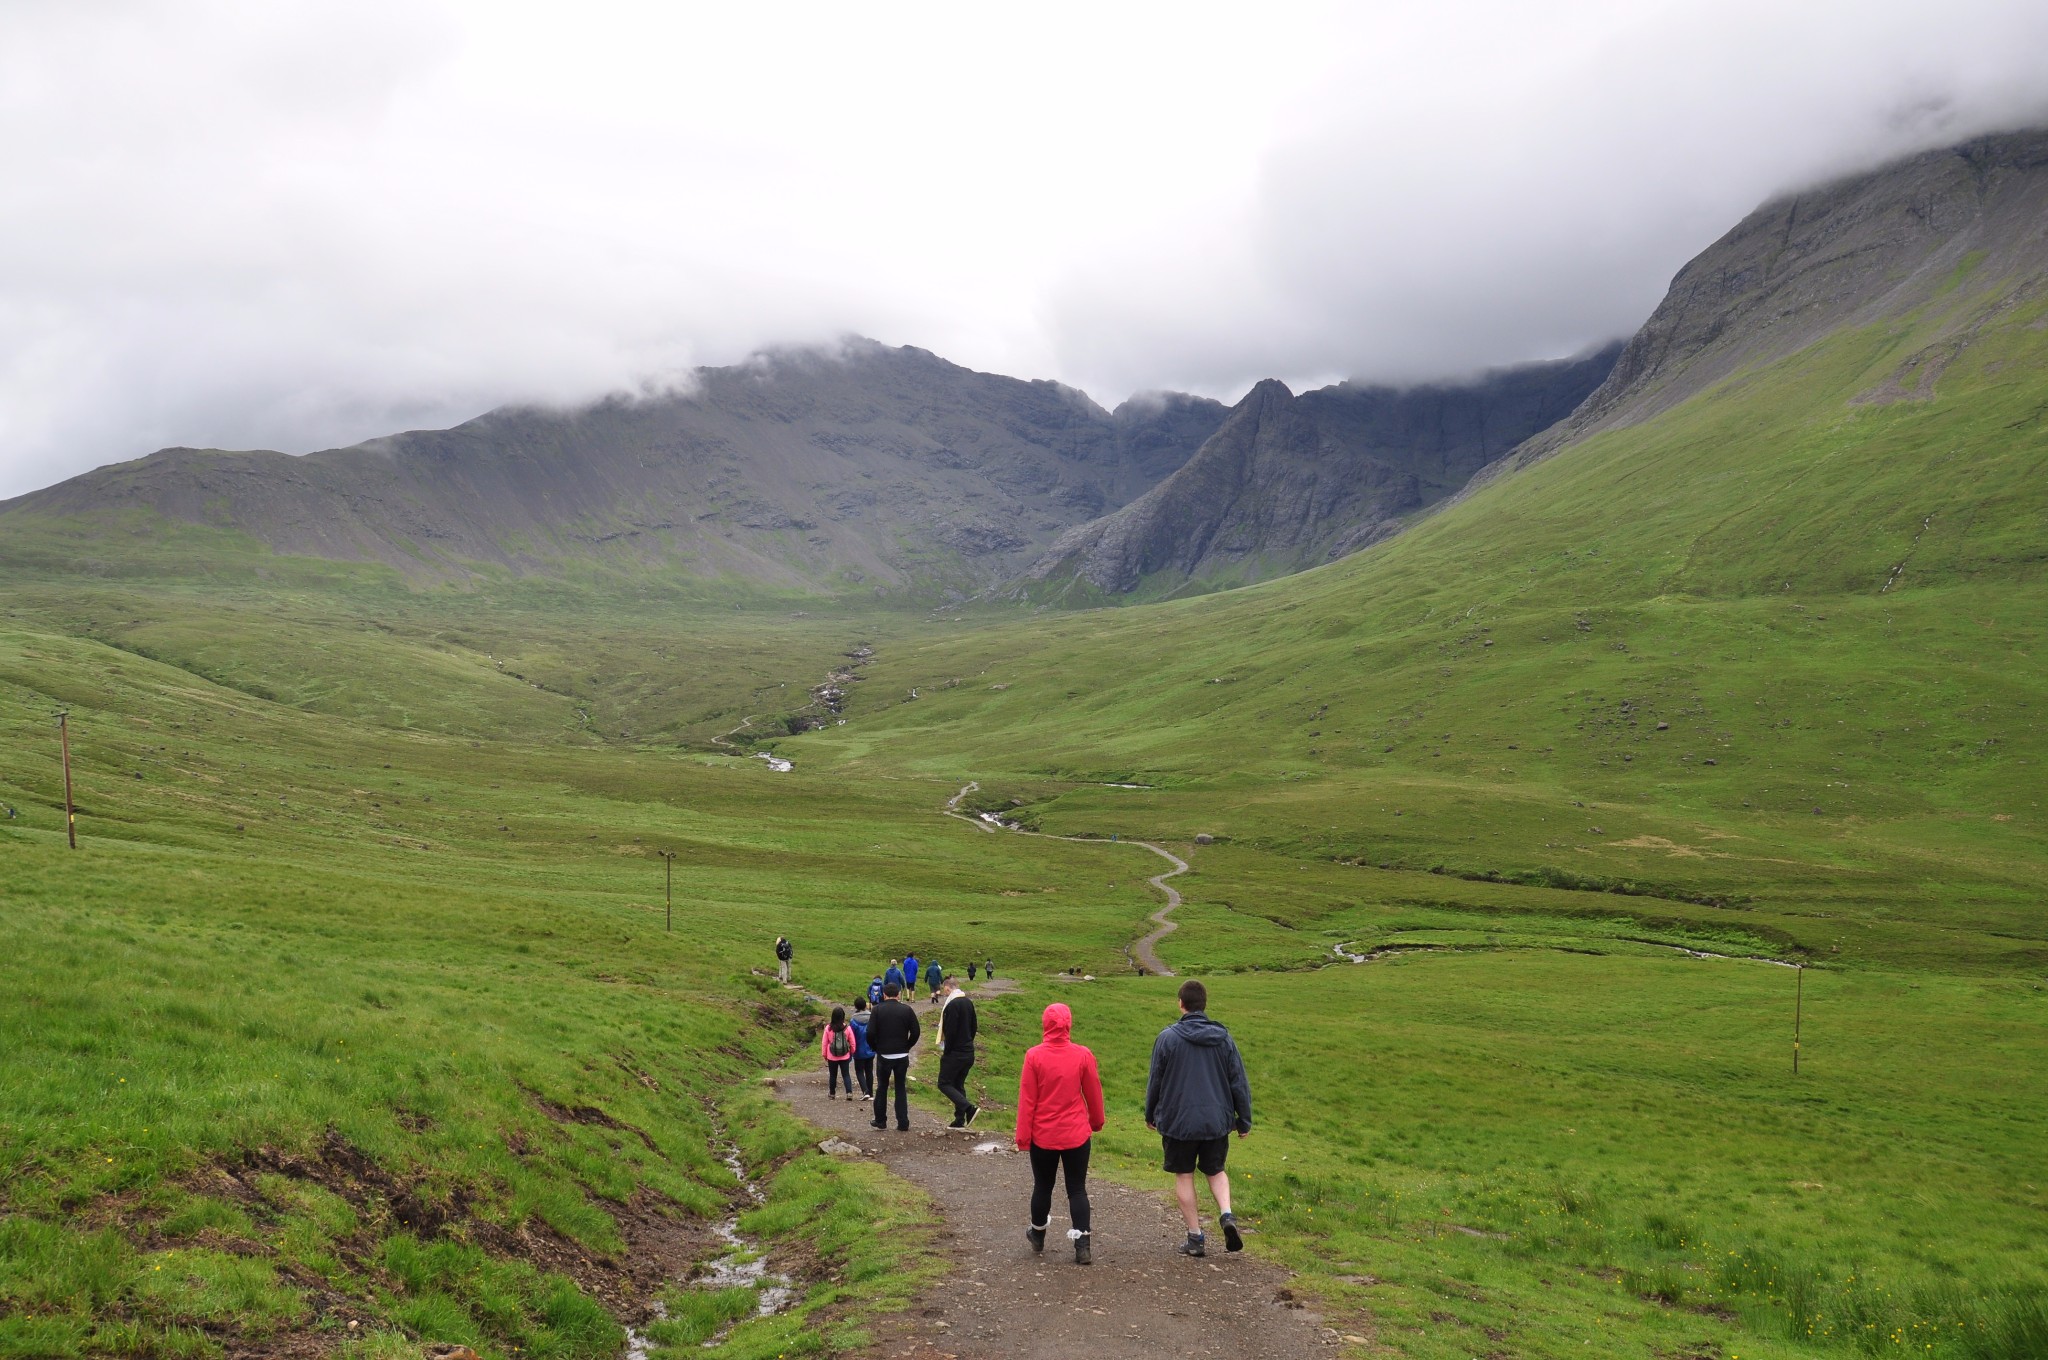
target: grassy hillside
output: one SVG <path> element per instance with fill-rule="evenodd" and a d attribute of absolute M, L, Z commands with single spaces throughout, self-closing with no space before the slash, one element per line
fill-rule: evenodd
<path fill-rule="evenodd" d="M 2048 504 L 2037 473 L 2048 457 L 2048 313 L 2038 303 L 1990 323 L 1923 402 L 1852 404 L 1917 344 L 1910 328 L 1852 334 L 1721 388 L 1651 424 L 1601 437 L 1477 494 L 1386 546 L 1295 580 L 1137 611 L 1042 617 L 892 652 L 872 669 L 846 728 L 805 738 L 804 747 L 841 760 L 1075 785 L 1031 805 L 1036 822 L 1059 831 L 1203 832 L 1320 861 L 1356 861 L 1361 894 L 1387 869 L 1671 889 L 1762 920 L 1806 950 L 2000 969 L 2048 964 L 2037 904 L 2048 829 L 2041 803 Z"/>
<path fill-rule="evenodd" d="M 1085 614 L 828 609 L 713 588 L 609 594 L 575 582 L 416 590 L 389 573 L 227 549 L 157 572 L 138 556 L 69 565 L 50 539 L 13 540 L 0 628 L 0 879 L 0 1355 L 399 1355 L 458 1339 L 492 1356 L 617 1354 L 622 1325 L 665 1296 L 669 1353 L 842 1353 L 939 1270 L 917 1193 L 863 1165 L 824 1158 L 753 1079 L 812 1043 L 800 1006 L 760 978 L 775 933 L 792 935 L 807 984 L 848 996 L 886 955 L 993 956 L 1023 991 L 992 1006 L 981 1083 L 996 1125 L 1038 1005 L 1070 999 L 1111 1092 L 1103 1165 L 1156 1183 L 1137 1108 L 1151 1035 L 1170 1017 L 1170 983 L 1124 972 L 1158 860 L 1140 847 L 983 832 L 937 810 L 972 778 L 975 806 L 1063 835 L 1162 839 L 1193 861 L 1167 962 L 1204 975 L 1248 1054 L 1259 1129 L 1232 1154 L 1255 1248 L 1301 1271 L 1302 1290 L 1385 1354 L 2010 1357 L 2048 1352 L 2040 1084 L 2048 1077 L 2048 853 L 2041 804 L 2048 308 L 2036 303 L 1850 333 L 1488 487 L 1389 544 L 1321 571 L 1220 597 Z M 770 1195 L 739 1222 L 802 1287 L 795 1310 L 716 1331 L 753 1302 L 682 1285 L 740 1203 L 727 1149 Z M 870 645 L 842 725 L 775 739 L 786 775 L 742 753 L 809 703 L 808 687 Z M 1922 398 L 1878 401 L 1906 358 L 1965 320 L 1975 329 Z M 83 848 L 65 849 L 52 711 L 70 709 Z M 675 932 L 661 901 L 662 850 L 677 852 Z M 1789 1072 L 1794 995 L 1803 994 L 1803 1070 Z"/>
<path fill-rule="evenodd" d="M 803 1304 L 732 1333 L 729 1355 L 810 1354 L 857 1341 L 866 1311 L 896 1305 L 931 1269 L 914 1191 L 804 1150 L 809 1137 L 753 1085 L 810 1031 L 800 1009 L 756 976 L 778 931 L 819 947 L 822 978 L 851 995 L 857 969 L 829 946 L 849 931 L 946 957 L 972 948 L 1042 965 L 1044 909 L 1021 910 L 1022 889 L 1059 896 L 1065 947 L 1108 962 L 1147 907 L 1138 889 L 1108 890 L 1110 850 L 991 847 L 918 835 L 945 791 L 935 786 L 831 787 L 742 758 L 393 731 L 285 706 L 86 639 L 0 631 L 0 722 L 15 758 L 0 777 L 0 885 L 11 945 L 0 965 L 0 1167 L 0 1354 L 415 1353 L 418 1341 L 464 1341 L 492 1354 L 613 1355 L 619 1325 L 718 1248 L 707 1229 L 736 1193 L 725 1145 L 772 1191 L 741 1229 L 804 1247 Z M 82 846 L 65 848 L 52 705 L 69 708 Z M 387 641 L 381 668 L 358 681 L 401 679 L 414 653 Z M 661 850 L 676 852 L 674 932 L 665 929 Z M 873 1224 L 902 1227 L 878 1246 Z"/>

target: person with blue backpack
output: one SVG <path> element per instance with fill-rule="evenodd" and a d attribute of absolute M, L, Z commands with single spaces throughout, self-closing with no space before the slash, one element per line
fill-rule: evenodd
<path fill-rule="evenodd" d="M 876 975 L 872 979 L 867 989 L 867 1004 L 871 1006 L 879 1003 L 883 996 L 885 981 L 882 976 Z"/>
<path fill-rule="evenodd" d="M 867 998 L 855 998 L 853 1014 L 849 1018 L 849 1023 L 855 1033 L 856 1045 L 853 1060 L 853 1072 L 864 1098 L 871 1098 L 874 1068 L 874 1051 L 868 1040 L 867 1031 L 870 1014 Z M 880 983 L 878 979 L 875 985 L 879 989 Z"/>

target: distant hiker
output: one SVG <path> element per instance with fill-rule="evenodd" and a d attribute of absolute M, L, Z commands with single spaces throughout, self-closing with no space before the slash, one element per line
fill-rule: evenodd
<path fill-rule="evenodd" d="M 855 1098 L 853 1077 L 851 1067 L 858 1043 L 843 1007 L 835 1007 L 821 1037 L 821 1052 L 828 1069 L 828 1099 L 836 1098 L 839 1086 L 843 1080 L 848 1101 Z"/>
<path fill-rule="evenodd" d="M 905 1001 L 914 1001 L 921 980 L 920 961 L 915 954 L 906 954 L 903 965 Z"/>
<path fill-rule="evenodd" d="M 1091 1265 L 1091 1210 L 1085 1187 L 1093 1134 L 1104 1128 L 1105 1109 L 1096 1059 L 1089 1048 L 1070 1042 L 1072 1014 L 1064 1003 L 1052 1003 L 1042 1015 L 1043 1042 L 1027 1050 L 1020 1075 L 1015 1138 L 1017 1148 L 1028 1153 L 1034 1179 L 1026 1238 L 1034 1252 L 1043 1252 L 1056 1176 L 1064 1170 L 1076 1264 Z"/>
<path fill-rule="evenodd" d="M 925 972 L 925 979 L 929 993 L 935 999 L 939 996 L 941 982 L 944 974 L 940 964 L 935 961 L 926 963 Z"/>
<path fill-rule="evenodd" d="M 868 1039 L 868 1028 L 870 1017 L 868 1000 L 864 997 L 855 999 L 855 1010 L 848 1020 L 856 1035 L 856 1047 L 853 1059 L 853 1072 L 859 1082 L 862 1096 L 867 1097 L 872 1095 L 874 1064 L 874 1051 Z"/>
<path fill-rule="evenodd" d="M 894 986 L 899 991 L 904 987 L 905 978 L 899 961 L 892 958 L 883 976 L 885 993 L 890 986 Z M 876 998 L 876 1004 L 879 1004 L 880 998 Z"/>
<path fill-rule="evenodd" d="M 983 966 L 983 971 L 985 979 L 992 982 L 996 976 L 992 960 L 985 960 Z"/>
<path fill-rule="evenodd" d="M 896 1124 L 900 1131 L 908 1131 L 907 1074 L 911 1052 L 922 1033 L 915 1011 L 899 999 L 901 988 L 898 983 L 885 983 L 885 999 L 874 1008 L 868 1027 L 868 1037 L 877 1057 L 873 1128 L 887 1128 L 887 1098 L 892 1077 L 895 1083 Z"/>
<path fill-rule="evenodd" d="M 866 998 L 867 1004 L 871 1006 L 879 1003 L 883 996 L 884 980 L 882 976 L 878 975 L 873 978 L 868 986 Z"/>
<path fill-rule="evenodd" d="M 973 983 L 976 978 L 978 964 L 974 961 L 970 960 L 968 972 L 969 983 Z"/>
<path fill-rule="evenodd" d="M 960 990 L 956 979 L 948 978 L 937 984 L 943 991 L 944 999 L 940 1014 L 941 1054 L 937 1090 L 954 1104 L 954 1117 L 948 1127 L 956 1129 L 970 1127 L 979 1109 L 966 1094 L 965 1083 L 975 1061 L 975 1040 L 978 1030 L 978 1020 L 973 1001 Z"/>
<path fill-rule="evenodd" d="M 791 961 L 793 957 L 793 948 L 786 937 L 778 936 L 775 945 L 775 955 L 778 961 L 779 981 L 785 985 L 789 982 Z"/>
<path fill-rule="evenodd" d="M 1207 994 L 1203 983 L 1190 979 L 1178 989 L 1181 1018 L 1158 1035 L 1152 1055 L 1145 1104 L 1145 1124 L 1161 1134 L 1165 1169 L 1176 1176 L 1176 1193 L 1188 1235 L 1179 1250 L 1190 1257 L 1204 1257 L 1206 1237 L 1201 1228 L 1193 1174 L 1199 1166 L 1216 1202 L 1228 1251 L 1241 1250 L 1242 1238 L 1232 1213 L 1229 1182 L 1225 1169 L 1230 1131 L 1245 1137 L 1252 1128 L 1250 1094 L 1242 1059 L 1228 1031 L 1206 1015 Z"/>

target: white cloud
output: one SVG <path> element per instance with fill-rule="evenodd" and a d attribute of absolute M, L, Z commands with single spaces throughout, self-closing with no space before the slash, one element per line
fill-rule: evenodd
<path fill-rule="evenodd" d="M 1229 396 L 1262 374 L 1416 377 L 1570 349 L 1632 327 L 1678 265 L 1770 190 L 2027 115 L 2048 60 L 2048 15 L 2038 3 L 1956 0 L 1935 25 L 1906 4 L 1687 3 L 1199 6 L 518 5 L 505 3 L 73 4 L 42 0 L 0 9 L 0 496 L 168 443 L 311 448 L 464 417 L 504 400 L 570 401 L 743 355 L 757 345 L 858 331 L 999 370 L 1062 378 L 1112 401 L 1133 388 L 1183 386 Z"/>

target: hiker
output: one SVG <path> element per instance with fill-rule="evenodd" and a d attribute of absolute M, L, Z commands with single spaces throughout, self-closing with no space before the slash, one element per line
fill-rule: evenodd
<path fill-rule="evenodd" d="M 892 958 L 883 976 L 885 994 L 889 986 L 893 985 L 900 991 L 904 984 L 904 975 L 899 961 Z M 876 998 L 876 1004 L 880 1003 L 880 998 Z"/>
<path fill-rule="evenodd" d="M 905 989 L 905 998 L 907 1002 L 915 1000 L 921 976 L 920 969 L 920 961 L 915 954 L 906 954 L 903 963 L 903 970 Z"/>
<path fill-rule="evenodd" d="M 1242 1250 L 1242 1238 L 1232 1212 L 1229 1181 L 1225 1169 L 1230 1131 L 1245 1137 L 1252 1128 L 1250 1094 L 1242 1059 L 1227 1029 L 1208 1018 L 1206 987 L 1191 979 L 1179 987 L 1180 1019 L 1159 1034 L 1152 1054 L 1145 1104 L 1145 1124 L 1162 1136 L 1164 1169 L 1176 1176 L 1176 1194 L 1187 1231 L 1180 1253 L 1193 1257 L 1205 1256 L 1206 1235 L 1201 1229 L 1193 1174 L 1198 1167 L 1210 1185 L 1229 1252 Z"/>
<path fill-rule="evenodd" d="M 862 1097 L 872 1097 L 874 1065 L 874 1052 L 868 1038 L 868 1028 L 870 1016 L 868 999 L 864 996 L 854 999 L 854 1013 L 848 1018 L 856 1037 L 856 1047 L 853 1059 L 853 1072 L 859 1083 Z"/>
<path fill-rule="evenodd" d="M 979 1109 L 966 1094 L 965 1083 L 975 1061 L 974 1044 L 978 1029 L 978 1019 L 973 1002 L 960 989 L 956 979 L 946 978 L 937 985 L 943 989 L 944 998 L 940 1013 L 941 1054 L 937 1089 L 954 1104 L 954 1118 L 947 1127 L 957 1129 L 970 1127 Z"/>
<path fill-rule="evenodd" d="M 907 1075 L 911 1051 L 918 1041 L 921 1031 L 915 1011 L 899 999 L 901 988 L 898 983 L 885 983 L 885 998 L 874 1009 L 868 1024 L 868 1037 L 877 1059 L 872 1128 L 887 1128 L 886 1110 L 890 1083 L 894 1079 L 896 1122 L 899 1131 L 908 1131 Z"/>
<path fill-rule="evenodd" d="M 976 961 L 970 960 L 968 975 L 970 984 L 976 980 L 977 966 Z"/>
<path fill-rule="evenodd" d="M 786 937 L 778 936 L 775 945 L 775 955 L 778 961 L 779 982 L 786 985 L 789 981 L 791 961 L 793 957 L 793 948 Z"/>
<path fill-rule="evenodd" d="M 940 964 L 935 961 L 926 963 L 925 976 L 928 989 L 933 999 L 938 999 L 941 984 L 944 974 Z"/>
<path fill-rule="evenodd" d="M 983 966 L 983 973 L 986 980 L 992 982 L 996 976 L 992 960 L 985 960 Z"/>
<path fill-rule="evenodd" d="M 872 979 L 867 989 L 866 1000 L 869 1006 L 879 1003 L 883 996 L 884 980 L 882 976 L 876 975 Z"/>
<path fill-rule="evenodd" d="M 1015 1144 L 1029 1156 L 1034 1181 L 1026 1237 L 1033 1251 L 1042 1253 L 1049 1223 L 1052 1192 L 1056 1177 L 1064 1171 L 1076 1265 L 1092 1265 L 1091 1212 L 1085 1186 L 1093 1134 L 1105 1126 L 1105 1109 L 1096 1058 L 1089 1048 L 1070 1042 L 1072 1019 L 1069 1007 L 1060 1002 L 1047 1006 L 1042 1017 L 1043 1042 L 1027 1050 L 1020 1075 Z"/>
<path fill-rule="evenodd" d="M 821 1037 L 821 1053 L 828 1068 L 828 1099 L 836 1099 L 839 1086 L 843 1081 L 848 1101 L 855 1099 L 852 1063 L 858 1044 L 843 1007 L 835 1007 Z"/>

